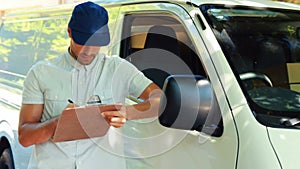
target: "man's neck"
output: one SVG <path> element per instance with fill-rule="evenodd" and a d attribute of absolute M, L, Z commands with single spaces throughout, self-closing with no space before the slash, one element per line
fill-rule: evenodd
<path fill-rule="evenodd" d="M 69 54 L 76 60 L 77 60 L 77 57 L 72 50 L 70 46 L 68 49 Z"/>

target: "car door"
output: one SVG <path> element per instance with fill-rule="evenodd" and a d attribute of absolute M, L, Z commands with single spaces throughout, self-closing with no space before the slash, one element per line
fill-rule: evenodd
<path fill-rule="evenodd" d="M 193 11 L 193 7 L 186 4 L 174 4 L 161 2 L 157 3 L 128 4 L 121 7 L 119 16 L 120 20 L 116 25 L 115 35 L 120 42 L 115 49 L 115 53 L 126 59 L 133 64 L 147 76 L 161 87 L 163 87 L 163 82 L 166 77 L 173 74 L 185 74 L 200 75 L 210 80 L 218 102 L 220 114 L 214 114 L 210 116 L 217 119 L 216 125 L 222 124 L 222 132 L 214 136 L 213 132 L 201 131 L 179 130 L 161 126 L 157 118 L 134 120 L 127 122 L 122 133 L 125 137 L 125 154 L 128 168 L 171 168 L 176 169 L 187 168 L 191 169 L 196 168 L 216 168 L 226 168 L 230 169 L 235 168 L 238 148 L 238 141 L 237 134 L 229 105 L 226 100 L 226 96 L 222 88 L 218 77 L 205 46 L 205 42 L 202 39 L 199 32 L 204 31 L 201 27 L 200 22 Z M 164 38 L 149 38 L 154 34 L 162 35 Z M 187 113 L 183 109 L 181 113 Z M 165 42 L 164 39 L 170 39 Z"/>

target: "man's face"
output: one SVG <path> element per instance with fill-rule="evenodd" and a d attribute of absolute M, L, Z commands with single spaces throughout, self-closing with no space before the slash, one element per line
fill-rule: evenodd
<path fill-rule="evenodd" d="M 100 49 L 100 46 L 85 46 L 77 44 L 72 38 L 71 40 L 70 49 L 70 53 L 74 59 L 76 59 L 80 64 L 85 65 L 89 65 L 97 55 Z"/>

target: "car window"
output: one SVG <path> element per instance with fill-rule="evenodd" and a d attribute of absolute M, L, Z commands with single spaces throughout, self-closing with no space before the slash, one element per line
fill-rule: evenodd
<path fill-rule="evenodd" d="M 125 58 L 136 66 L 147 76 L 161 87 L 164 80 L 169 74 L 198 74 L 206 77 L 206 74 L 191 40 L 190 39 L 183 25 L 180 20 L 170 14 L 141 14 L 137 15 L 126 15 L 124 22 L 126 23 L 123 29 L 123 33 L 121 53 L 121 57 Z"/>
<path fill-rule="evenodd" d="M 43 22 L 43 26 L 40 33 L 38 41 L 39 41 L 38 51 L 37 53 L 36 60 L 48 60 L 56 57 L 67 50 L 69 42 L 67 31 L 68 18 L 56 18 L 58 19 L 44 20 Z"/>
<path fill-rule="evenodd" d="M 245 7 L 228 7 L 209 5 L 205 5 L 200 8 L 205 15 L 224 53 L 237 77 L 253 111 L 260 121 L 263 121 L 264 124 L 273 125 L 268 118 L 259 119 L 260 115 L 265 115 L 271 118 L 272 116 L 293 118 L 299 116 L 300 104 L 300 80 L 299 76 L 300 64 L 300 43 L 299 30 L 300 18 L 299 11 L 271 9 L 265 8 L 257 9 Z M 280 125 L 279 119 L 277 124 Z"/>
<path fill-rule="evenodd" d="M 36 60 L 37 51 L 36 51 L 38 43 L 38 34 L 42 26 L 42 21 L 33 21 L 31 22 L 9 22 L 4 24 L 1 29 L 0 36 L 0 79 L 2 83 L 4 83 L 20 87 L 23 83 L 24 77 L 31 66 Z"/>

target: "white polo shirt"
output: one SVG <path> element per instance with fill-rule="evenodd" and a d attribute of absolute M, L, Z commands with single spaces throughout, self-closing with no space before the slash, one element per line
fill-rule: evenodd
<path fill-rule="evenodd" d="M 138 97 L 151 82 L 151 81 L 143 75 L 140 71 L 127 61 L 116 56 L 107 56 L 103 54 L 99 54 L 90 65 L 81 65 L 66 52 L 64 55 L 50 61 L 43 61 L 36 64 L 29 71 L 24 83 L 23 98 L 22 104 L 44 104 L 43 114 L 41 120 L 42 122 L 59 115 L 68 103 L 67 99 L 71 99 L 76 105 L 85 105 L 87 101 L 91 96 L 95 95 L 99 96 L 103 104 L 109 104 L 123 102 L 128 95 Z M 55 169 L 59 168 L 68 169 L 96 169 L 100 168 L 111 169 L 117 169 L 125 168 L 126 164 L 123 155 L 124 150 L 121 130 L 112 127 L 104 137 L 95 138 L 55 143 L 51 141 L 41 144 L 35 145 L 33 153 L 29 165 L 29 169 Z"/>

